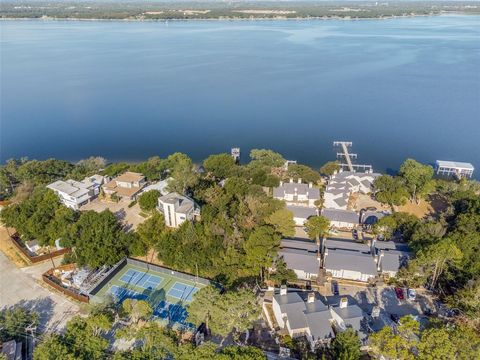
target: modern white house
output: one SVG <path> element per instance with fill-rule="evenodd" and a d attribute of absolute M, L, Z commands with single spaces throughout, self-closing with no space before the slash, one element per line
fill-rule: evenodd
<path fill-rule="evenodd" d="M 330 221 L 330 226 L 339 229 L 352 229 L 359 224 L 359 215 L 354 211 L 349 210 L 331 209 L 323 209 L 320 214 Z"/>
<path fill-rule="evenodd" d="M 65 181 L 59 180 L 47 185 L 47 187 L 56 193 L 62 203 L 66 206 L 75 210 L 77 210 L 83 205 L 87 203 L 99 194 L 100 188 L 104 181 L 104 177 L 100 175 L 92 175 L 94 176 L 88 177 L 81 181 L 77 181 L 69 179 Z"/>
<path fill-rule="evenodd" d="M 364 312 L 355 304 L 349 305 L 347 298 L 341 299 L 339 306 L 329 306 L 324 303 L 318 293 L 312 292 L 288 292 L 286 287 L 282 286 L 279 294 L 274 295 L 272 301 L 272 308 L 275 320 L 280 329 L 286 330 L 291 337 L 294 338 L 305 336 L 309 342 L 313 351 L 318 345 L 329 343 L 335 336 L 335 332 L 343 331 L 349 327 L 351 327 L 359 333 L 359 335 L 363 334 L 362 322 L 364 318 Z"/>
<path fill-rule="evenodd" d="M 102 186 L 104 193 L 109 196 L 115 195 L 122 199 L 129 200 L 135 200 L 139 194 L 146 184 L 146 180 L 144 175 L 139 173 L 131 172 L 126 172 L 121 175 L 115 178 L 109 182 Z"/>
<path fill-rule="evenodd" d="M 448 176 L 454 176 L 458 178 L 466 177 L 467 178 L 472 178 L 474 170 L 474 166 L 470 163 L 463 162 L 449 161 L 437 160 L 436 162 L 435 171 L 437 175 Z"/>
<path fill-rule="evenodd" d="M 141 190 L 141 194 L 152 190 L 156 190 L 160 192 L 161 195 L 165 195 L 168 194 L 167 187 L 168 189 L 168 187 L 169 182 L 174 179 L 170 177 L 164 180 L 159 181 L 146 186 Z"/>
<path fill-rule="evenodd" d="M 179 227 L 182 223 L 188 220 L 190 221 L 194 219 L 195 216 L 199 214 L 199 210 L 193 199 L 186 196 L 181 195 L 175 192 L 173 192 L 166 195 L 159 197 L 158 201 L 158 205 L 157 209 L 164 214 L 165 224 L 169 227 L 175 228 Z"/>
<path fill-rule="evenodd" d="M 327 184 L 324 194 L 324 207 L 330 209 L 347 210 L 348 202 L 351 195 L 357 193 L 367 194 L 371 192 L 375 178 L 381 175 L 377 173 L 361 173 L 346 171 L 342 171 L 331 176 L 327 183 Z"/>
<path fill-rule="evenodd" d="M 280 186 L 273 189 L 273 197 L 276 199 L 283 200 L 289 205 L 304 206 L 311 207 L 315 207 L 315 202 L 320 199 L 320 189 L 313 187 L 313 183 L 306 184 L 302 183 L 302 179 L 300 179 L 296 182 L 291 178 L 289 183 L 280 182 Z"/>

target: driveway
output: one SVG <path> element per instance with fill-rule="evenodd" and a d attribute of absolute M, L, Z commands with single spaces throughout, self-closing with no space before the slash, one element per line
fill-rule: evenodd
<path fill-rule="evenodd" d="M 44 268 L 48 268 L 48 264 L 44 263 L 22 269 L 18 268 L 0 251 L 0 309 L 12 306 L 22 306 L 39 314 L 40 320 L 39 330 L 45 332 L 61 331 L 70 318 L 79 313 L 79 306 L 75 303 L 57 293 L 48 290 L 39 284 L 39 276 Z"/>
<path fill-rule="evenodd" d="M 93 210 L 97 212 L 101 212 L 107 209 L 111 211 L 115 215 L 118 220 L 124 224 L 126 231 L 133 230 L 141 223 L 145 221 L 145 218 L 140 215 L 141 210 L 138 203 L 131 207 L 129 207 L 130 201 L 120 201 L 117 203 L 110 201 L 102 200 L 97 198 L 92 201 L 82 206 L 80 210 L 82 211 Z"/>

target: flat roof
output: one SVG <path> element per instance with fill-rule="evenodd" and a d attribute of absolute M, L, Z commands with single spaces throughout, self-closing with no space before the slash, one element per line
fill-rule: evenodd
<path fill-rule="evenodd" d="M 470 163 L 465 162 L 447 161 L 442 160 L 438 160 L 437 159 L 436 164 L 441 167 L 458 168 L 473 170 L 474 170 L 474 166 Z"/>

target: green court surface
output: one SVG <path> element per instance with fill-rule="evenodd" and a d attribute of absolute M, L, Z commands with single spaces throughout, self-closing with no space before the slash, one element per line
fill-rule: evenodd
<path fill-rule="evenodd" d="M 154 316 L 167 321 L 170 323 L 185 327 L 191 327 L 187 320 L 188 315 L 185 306 L 192 301 L 194 294 L 209 282 L 204 279 L 198 279 L 193 276 L 183 274 L 155 266 L 137 266 L 128 262 L 91 298 L 91 302 L 102 302 L 109 298 L 113 298 L 116 302 L 120 303 L 127 298 L 145 300 L 150 303 L 154 311 Z"/>

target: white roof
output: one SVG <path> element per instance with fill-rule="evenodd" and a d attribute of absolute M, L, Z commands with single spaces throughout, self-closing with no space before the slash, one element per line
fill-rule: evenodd
<path fill-rule="evenodd" d="M 438 160 L 437 159 L 436 164 L 441 167 L 456 168 L 467 169 L 474 170 L 474 166 L 470 163 L 463 162 L 449 161 Z"/>

